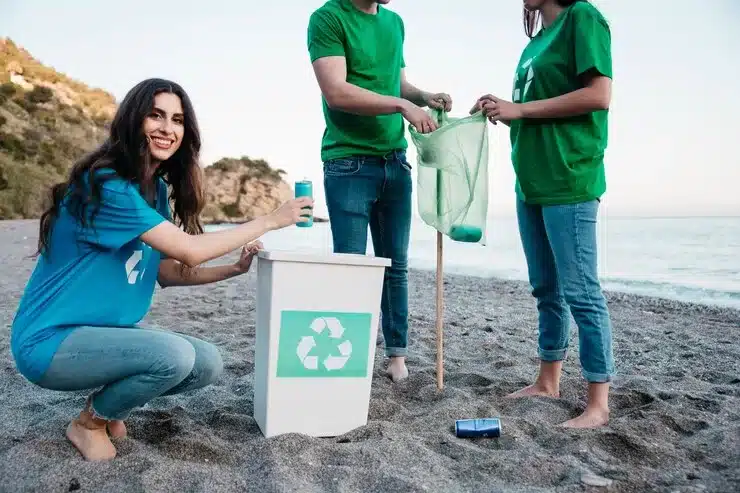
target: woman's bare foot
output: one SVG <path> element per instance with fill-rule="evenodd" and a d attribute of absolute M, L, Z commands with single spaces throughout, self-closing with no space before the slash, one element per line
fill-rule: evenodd
<path fill-rule="evenodd" d="M 576 428 L 581 429 L 602 427 L 607 425 L 609 420 L 609 410 L 598 408 L 595 406 L 587 406 L 586 410 L 579 416 L 573 419 L 567 421 L 559 425 L 560 426 L 566 428 Z"/>
<path fill-rule="evenodd" d="M 386 373 L 394 383 L 407 378 L 409 374 L 408 370 L 405 364 L 405 357 L 391 357 L 389 364 L 386 370 Z"/>
<path fill-rule="evenodd" d="M 106 429 L 106 421 L 93 416 L 86 410 L 80 413 L 80 417 L 74 420 L 69 424 L 66 432 L 66 436 L 78 450 L 87 461 L 103 461 L 113 459 L 116 455 L 116 450 L 109 438 Z"/>
<path fill-rule="evenodd" d="M 124 439 L 127 435 L 127 429 L 125 423 L 121 420 L 110 420 L 107 425 L 109 434 L 111 438 L 116 439 Z"/>
<path fill-rule="evenodd" d="M 515 399 L 519 398 L 539 396 L 557 398 L 561 397 L 559 391 L 550 389 L 545 387 L 538 383 L 534 383 L 536 384 L 531 385 L 507 395 L 505 397 L 509 399 Z"/>
<path fill-rule="evenodd" d="M 538 376 L 534 384 L 507 395 L 506 398 L 513 399 L 527 397 L 540 396 L 556 398 L 560 397 L 559 387 L 560 377 L 562 369 L 562 361 L 549 362 L 543 361 L 540 364 L 540 368 Z"/>
<path fill-rule="evenodd" d="M 607 425 L 609 420 L 609 410 L 608 399 L 610 383 L 589 383 L 588 388 L 588 401 L 586 409 L 580 416 L 563 423 L 559 426 L 567 428 L 597 428 Z"/>

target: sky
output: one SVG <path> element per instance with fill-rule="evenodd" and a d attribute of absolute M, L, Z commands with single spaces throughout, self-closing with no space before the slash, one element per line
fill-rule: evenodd
<path fill-rule="evenodd" d="M 324 213 L 320 143 L 324 128 L 320 95 L 305 47 L 308 17 L 325 0 L 283 0 L 279 2 L 248 0 L 197 0 L 174 2 L 69 0 L 0 0 L 0 36 L 10 37 L 43 63 L 90 85 L 110 91 L 118 101 L 140 80 L 156 76 L 175 80 L 186 89 L 194 103 L 204 142 L 202 157 L 205 165 L 224 157 L 246 156 L 265 159 L 275 167 L 287 170 L 289 182 L 306 177 L 314 181 L 317 215 Z M 607 189 L 602 208 L 613 216 L 740 215 L 740 156 L 738 152 L 740 104 L 740 38 L 734 34 L 740 21 L 739 0 L 593 0 L 611 24 L 614 72 L 613 97 L 610 113 L 610 139 L 606 157 Z M 477 98 L 487 92 L 509 99 L 515 66 L 526 43 L 521 24 L 521 0 L 394 0 L 387 6 L 402 15 L 406 28 L 405 56 L 409 80 L 423 90 L 448 92 L 453 98 L 452 116 L 464 116 Z M 490 125 L 489 199 L 491 215 L 511 215 L 514 209 L 513 176 L 507 127 Z M 416 154 L 410 141 L 409 159 L 413 166 Z"/>

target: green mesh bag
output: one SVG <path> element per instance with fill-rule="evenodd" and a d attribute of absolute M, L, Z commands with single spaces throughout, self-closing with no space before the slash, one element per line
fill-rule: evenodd
<path fill-rule="evenodd" d="M 409 124 L 409 129 L 412 141 L 417 150 L 417 192 L 419 213 L 425 223 L 455 241 L 486 244 L 486 229 L 488 202 L 488 172 L 489 144 L 487 118 L 481 112 L 462 118 L 449 117 L 443 110 L 427 109 L 428 113 L 437 121 L 439 128 L 432 133 L 420 134 Z"/>

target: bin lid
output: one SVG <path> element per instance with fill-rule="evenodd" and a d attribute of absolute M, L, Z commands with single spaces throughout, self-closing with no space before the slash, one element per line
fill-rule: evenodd
<path fill-rule="evenodd" d="M 333 264 L 363 266 L 382 267 L 387 267 L 391 265 L 391 259 L 360 254 L 349 254 L 329 253 L 325 254 L 311 253 L 303 253 L 295 251 L 277 250 L 263 250 L 258 253 L 258 258 L 274 261 Z"/>

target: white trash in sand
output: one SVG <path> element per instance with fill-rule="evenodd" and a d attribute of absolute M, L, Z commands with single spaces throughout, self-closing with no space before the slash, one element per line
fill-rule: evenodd
<path fill-rule="evenodd" d="M 263 434 L 268 437 L 286 433 L 297 433 L 320 437 L 339 436 L 367 423 L 383 278 L 390 259 L 362 255 L 338 254 L 317 255 L 273 250 L 260 252 L 258 256 L 258 273 L 254 385 L 254 417 Z"/>

